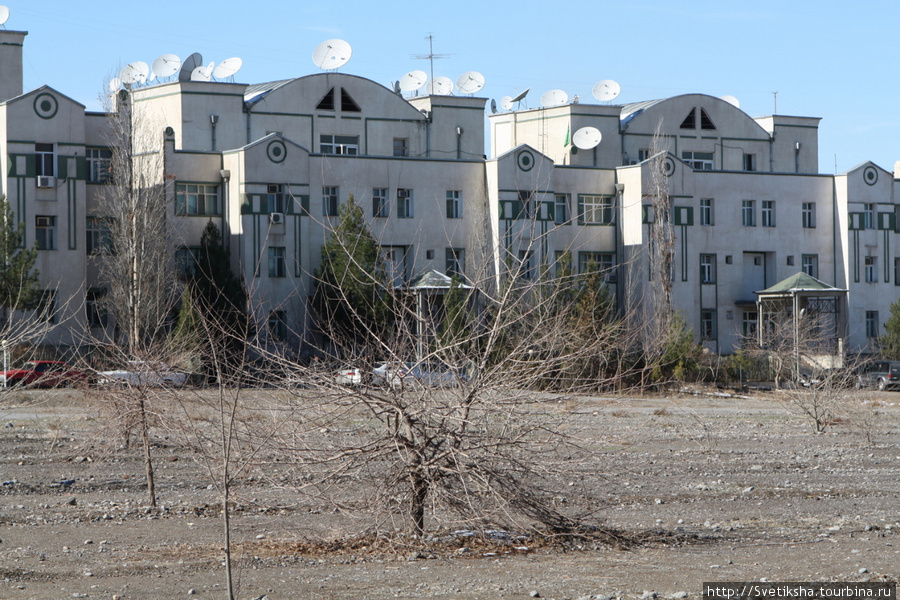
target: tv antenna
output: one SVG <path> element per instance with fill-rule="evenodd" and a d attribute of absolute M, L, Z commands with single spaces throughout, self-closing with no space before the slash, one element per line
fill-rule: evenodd
<path fill-rule="evenodd" d="M 442 59 L 450 57 L 452 54 L 435 54 L 433 51 L 433 34 L 429 34 L 426 38 L 429 42 L 429 54 L 425 55 L 412 55 L 413 59 L 429 60 L 430 66 L 430 80 L 434 81 L 434 76 L 433 61 L 436 59 Z"/>

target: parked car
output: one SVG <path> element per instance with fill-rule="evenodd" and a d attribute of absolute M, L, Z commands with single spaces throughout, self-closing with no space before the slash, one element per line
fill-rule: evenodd
<path fill-rule="evenodd" d="M 900 361 L 874 361 L 863 366 L 858 379 L 860 387 L 875 387 L 879 390 L 884 390 L 898 386 L 900 386 Z"/>
<path fill-rule="evenodd" d="M 373 384 L 378 385 L 384 385 L 394 388 L 404 386 L 419 385 L 429 387 L 457 387 L 460 383 L 468 381 L 468 376 L 459 370 L 453 369 L 444 364 L 428 362 L 420 363 L 382 363 L 373 370 Z"/>
<path fill-rule="evenodd" d="M 337 385 L 354 386 L 362 385 L 365 379 L 364 374 L 364 370 L 353 367 L 348 367 L 346 368 L 339 369 L 335 375 L 334 380 Z"/>
<path fill-rule="evenodd" d="M 171 369 L 167 364 L 161 362 L 145 361 L 128 361 L 124 369 L 98 372 L 98 383 L 102 385 L 120 385 L 136 387 L 162 387 L 166 386 L 181 387 L 186 384 L 188 377 L 187 373 Z"/>
<path fill-rule="evenodd" d="M 87 372 L 76 369 L 63 362 L 55 361 L 31 361 L 26 363 L 20 368 L 0 372 L 0 385 L 7 387 L 15 385 L 23 385 L 46 388 L 59 387 L 88 382 L 88 376 Z"/>

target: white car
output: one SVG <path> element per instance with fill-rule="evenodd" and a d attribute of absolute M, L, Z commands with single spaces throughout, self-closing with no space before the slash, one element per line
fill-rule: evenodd
<path fill-rule="evenodd" d="M 403 386 L 419 385 L 429 387 L 457 387 L 462 383 L 468 381 L 468 377 L 465 373 L 459 372 L 443 364 L 422 362 L 424 363 L 384 363 L 376 367 L 373 371 L 373 384 L 378 385 L 386 385 L 396 389 Z"/>
<path fill-rule="evenodd" d="M 164 363 L 148 361 L 127 361 L 125 369 L 106 371 L 98 373 L 98 383 L 102 385 L 120 385 L 134 387 L 181 387 L 185 385 L 188 377 L 187 373 L 174 370 Z"/>

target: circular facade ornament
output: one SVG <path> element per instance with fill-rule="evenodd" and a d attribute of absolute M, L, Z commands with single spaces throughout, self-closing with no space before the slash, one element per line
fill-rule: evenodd
<path fill-rule="evenodd" d="M 863 177 L 866 184 L 871 186 L 876 184 L 878 180 L 878 172 L 876 168 L 872 166 L 869 166 L 864 169 L 863 173 Z"/>
<path fill-rule="evenodd" d="M 39 117 L 45 119 L 51 119 L 56 116 L 58 109 L 58 101 L 51 93 L 44 93 L 38 94 L 34 101 L 34 110 Z"/>
<path fill-rule="evenodd" d="M 279 140 L 273 140 L 267 147 L 267 155 L 270 160 L 275 163 L 280 163 L 284 161 L 287 153 L 285 144 Z"/>
<path fill-rule="evenodd" d="M 530 171 L 534 167 L 535 161 L 533 154 L 530 151 L 524 150 L 518 153 L 516 160 L 518 167 L 523 171 Z"/>
<path fill-rule="evenodd" d="M 670 157 L 666 157 L 663 167 L 664 173 L 667 177 L 671 177 L 675 172 L 676 165 L 674 160 Z"/>

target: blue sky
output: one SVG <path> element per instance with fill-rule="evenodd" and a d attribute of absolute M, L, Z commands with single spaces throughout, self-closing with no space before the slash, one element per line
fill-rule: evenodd
<path fill-rule="evenodd" d="M 777 90 L 777 114 L 821 117 L 819 163 L 822 173 L 843 172 L 868 159 L 890 171 L 900 156 L 900 80 L 896 73 L 900 55 L 900 2 L 867 0 L 852 2 L 795 0 L 738 2 L 728 0 L 680 2 L 653 0 L 573 2 L 494 2 L 462 0 L 438 4 L 415 2 L 292 2 L 272 0 L 202 2 L 162 0 L 140 3 L 119 0 L 7 1 L 11 16 L 5 28 L 30 32 L 25 43 L 25 90 L 47 84 L 96 111 L 105 82 L 125 64 L 140 60 L 149 63 L 165 52 L 185 57 L 199 51 L 207 63 L 239 55 L 245 64 L 234 80 L 249 84 L 318 72 L 311 59 L 314 47 L 334 36 L 350 42 L 354 56 L 340 71 L 365 77 L 388 86 L 411 69 L 429 70 L 427 62 L 412 57 L 429 53 L 427 35 L 434 35 L 434 53 L 447 56 L 434 62 L 435 75 L 453 79 L 470 69 L 483 73 L 487 83 L 478 96 L 497 99 L 531 88 L 525 104 L 536 108 L 544 91 L 559 89 L 592 103 L 591 87 L 601 79 L 615 79 L 623 90 L 617 102 L 626 103 L 692 93 L 736 96 L 751 117 L 773 114 Z"/>

